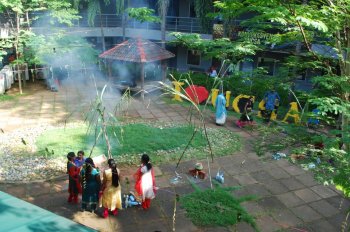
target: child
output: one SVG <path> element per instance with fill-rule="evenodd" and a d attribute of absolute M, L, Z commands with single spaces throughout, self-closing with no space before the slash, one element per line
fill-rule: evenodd
<path fill-rule="evenodd" d="M 83 151 L 78 151 L 77 156 L 74 160 L 75 165 L 79 168 L 81 168 L 85 162 L 84 153 Z"/>
<path fill-rule="evenodd" d="M 252 124 L 253 122 L 253 120 L 251 114 L 253 107 L 254 100 L 253 96 L 250 96 L 244 107 L 244 112 L 242 114 L 240 118 L 236 123 L 237 126 L 241 128 L 242 127 L 248 124 Z"/>
<path fill-rule="evenodd" d="M 73 200 L 74 203 L 78 203 L 78 194 L 81 193 L 81 186 L 79 180 L 79 173 L 80 169 L 76 167 L 75 163 L 74 165 L 75 153 L 73 152 L 69 152 L 67 155 L 68 162 L 67 163 L 67 172 L 69 176 L 69 185 L 68 189 L 69 195 L 68 201 L 70 204 Z"/>
<path fill-rule="evenodd" d="M 135 188 L 136 192 L 142 197 L 142 208 L 146 210 L 150 208 L 151 199 L 155 198 L 155 191 L 156 189 L 155 185 L 155 181 L 153 169 L 151 164 L 149 156 L 147 154 L 143 154 L 141 158 L 141 165 L 138 169 L 136 173 L 134 175 L 135 181 L 136 179 Z"/>

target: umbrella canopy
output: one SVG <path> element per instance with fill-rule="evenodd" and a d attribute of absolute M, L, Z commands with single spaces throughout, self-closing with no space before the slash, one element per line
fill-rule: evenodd
<path fill-rule="evenodd" d="M 126 41 L 125 41 L 106 51 L 99 55 L 100 58 L 119 60 L 140 63 L 144 63 L 162 60 L 174 57 L 175 55 L 156 44 L 148 40 L 139 38 L 132 38 Z"/>
<path fill-rule="evenodd" d="M 191 85 L 186 88 L 185 89 L 186 94 L 191 100 L 197 104 L 204 102 L 208 97 L 209 96 L 209 92 L 208 91 L 205 87 L 201 86 L 193 85 Z"/>

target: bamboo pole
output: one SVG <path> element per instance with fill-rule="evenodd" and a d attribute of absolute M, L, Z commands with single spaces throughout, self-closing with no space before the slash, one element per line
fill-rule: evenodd
<path fill-rule="evenodd" d="M 144 63 L 141 63 L 141 96 L 143 102 L 144 99 Z"/>

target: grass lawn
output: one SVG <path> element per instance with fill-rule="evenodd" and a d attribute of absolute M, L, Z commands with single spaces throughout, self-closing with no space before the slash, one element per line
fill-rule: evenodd
<path fill-rule="evenodd" d="M 23 97 L 28 96 L 28 93 L 25 93 L 25 92 L 21 94 L 19 93 L 15 93 L 7 94 L 9 93 L 1 94 L 0 95 L 0 103 L 3 102 L 7 102 L 12 101 L 16 102 L 20 99 L 19 98 Z"/>
<path fill-rule="evenodd" d="M 15 99 L 16 97 L 11 95 L 3 94 L 1 95 L 0 96 L 0 102 L 10 101 Z"/>
<path fill-rule="evenodd" d="M 169 126 L 143 123 L 137 123 L 133 124 L 127 124 L 109 129 L 110 138 L 112 146 L 112 155 L 117 158 L 118 162 L 130 164 L 139 162 L 139 155 L 145 152 L 150 154 L 154 163 L 176 160 L 179 157 L 189 141 L 194 131 L 194 127 L 187 125 L 173 125 Z M 70 151 L 84 150 L 88 157 L 95 141 L 95 137 L 93 133 L 87 133 L 87 126 L 79 126 L 71 128 L 60 128 L 47 130 L 36 139 L 37 153 L 56 157 L 65 155 Z M 233 153 L 241 149 L 241 144 L 238 137 L 231 132 L 223 129 L 208 129 L 209 138 L 215 155 L 221 156 Z M 208 153 L 207 142 L 203 132 L 198 132 L 192 141 L 185 155 L 185 159 L 192 158 L 204 158 Z M 102 135 L 93 151 L 92 156 L 103 154 L 107 154 L 107 147 Z"/>

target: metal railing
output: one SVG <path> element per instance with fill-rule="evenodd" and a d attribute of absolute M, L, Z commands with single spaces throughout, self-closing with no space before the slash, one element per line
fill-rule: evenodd
<path fill-rule="evenodd" d="M 178 32 L 199 33 L 207 34 L 205 30 L 202 29 L 199 18 L 183 17 L 179 17 L 168 16 L 166 19 L 166 31 Z M 110 28 L 117 27 L 122 27 L 122 16 L 113 14 L 107 14 L 97 15 L 93 21 L 89 23 L 87 14 L 80 14 L 81 18 L 73 21 L 73 27 L 110 27 Z M 156 23 L 148 22 L 141 23 L 134 19 L 129 19 L 125 21 L 126 28 L 131 29 L 160 30 L 160 23 Z M 32 27 L 38 27 L 44 25 L 41 23 L 37 23 L 33 22 Z M 31 15 L 32 17 L 36 16 L 42 17 L 40 16 L 46 17 L 41 13 L 36 13 Z M 66 25 L 64 25 L 57 25 L 62 27 Z M 47 21 L 42 19 L 41 21 Z"/>
<path fill-rule="evenodd" d="M 205 31 L 201 27 L 200 22 L 198 18 L 184 17 L 177 17 L 168 16 L 166 19 L 166 31 L 182 32 L 197 33 L 201 33 Z M 101 16 L 97 15 L 94 20 L 93 25 L 95 27 L 122 27 L 122 17 L 112 14 L 102 14 Z M 129 19 L 125 22 L 126 28 L 137 29 L 156 30 L 160 30 L 160 23 L 156 23 L 148 22 L 141 23 L 134 19 Z M 81 14 L 82 18 L 74 22 L 74 26 L 85 27 L 91 26 L 89 24 L 87 15 L 82 15 Z"/>

